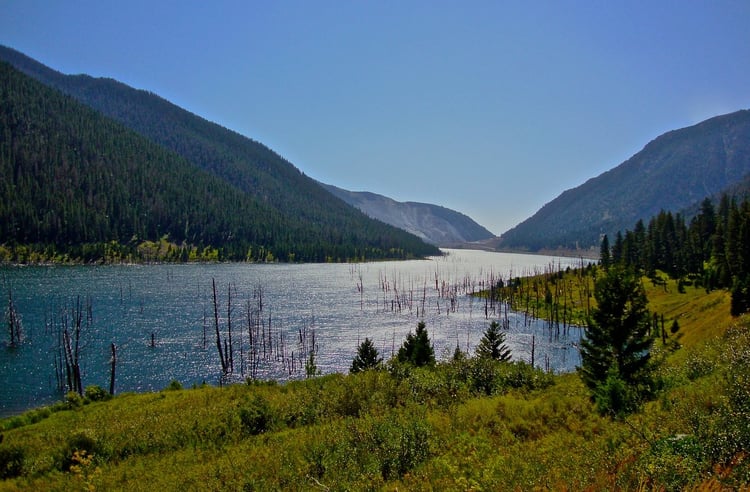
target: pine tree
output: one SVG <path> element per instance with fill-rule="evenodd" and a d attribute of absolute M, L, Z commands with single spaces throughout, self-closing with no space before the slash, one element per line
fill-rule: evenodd
<path fill-rule="evenodd" d="M 398 361 L 409 363 L 417 367 L 428 366 L 433 366 L 435 363 L 434 351 L 429 339 L 425 323 L 421 321 L 417 324 L 416 333 L 409 332 L 403 344 L 399 349 L 397 356 Z"/>
<path fill-rule="evenodd" d="M 611 249 L 611 253 L 610 264 L 613 265 L 621 264 L 623 260 L 623 238 L 622 234 L 619 230 L 616 235 L 614 244 Z"/>
<path fill-rule="evenodd" d="M 365 338 L 364 342 L 359 345 L 357 350 L 357 354 L 354 358 L 351 366 L 350 373 L 356 373 L 376 368 L 382 364 L 382 358 L 379 358 L 378 352 L 373 343 L 369 338 Z"/>
<path fill-rule="evenodd" d="M 480 358 L 491 359 L 503 362 L 507 362 L 511 360 L 511 351 L 505 344 L 505 335 L 500 330 L 500 326 L 498 322 L 493 320 L 485 332 L 476 350 L 476 355 Z"/>
<path fill-rule="evenodd" d="M 594 294 L 598 307 L 592 311 L 592 318 L 585 330 L 585 337 L 581 343 L 582 365 L 579 372 L 584 382 L 592 392 L 592 396 L 601 412 L 618 414 L 635 410 L 642 399 L 650 394 L 652 383 L 651 374 L 653 370 L 650 350 L 654 341 L 650 329 L 650 320 L 644 288 L 632 271 L 612 266 L 605 275 L 597 281 Z"/>
<path fill-rule="evenodd" d="M 607 270 L 610 264 L 610 248 L 608 236 L 605 234 L 602 239 L 600 247 L 600 263 L 603 269 Z"/>

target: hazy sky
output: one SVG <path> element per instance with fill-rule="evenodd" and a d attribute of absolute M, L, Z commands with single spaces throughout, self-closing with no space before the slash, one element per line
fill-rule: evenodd
<path fill-rule="evenodd" d="M 316 1 L 72 1 L 0 0 L 0 41 L 62 72 L 111 77 L 137 88 L 149 90 L 197 114 L 267 145 L 312 177 L 347 189 L 373 191 L 399 200 L 434 203 L 464 212 L 498 235 L 528 217 L 559 194 L 621 163 L 661 133 L 694 124 L 708 117 L 750 107 L 750 1 L 434 1 Z"/>

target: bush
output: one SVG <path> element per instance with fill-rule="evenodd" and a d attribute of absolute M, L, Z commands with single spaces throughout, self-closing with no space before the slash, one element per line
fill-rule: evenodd
<path fill-rule="evenodd" d="M 398 412 L 378 418 L 366 418 L 358 420 L 350 430 L 349 442 L 346 447 L 347 453 L 358 457 L 353 462 L 366 469 L 377 469 L 384 481 L 395 480 L 403 476 L 429 457 L 430 449 L 431 432 L 422 415 Z"/>
<path fill-rule="evenodd" d="M 101 401 L 105 401 L 111 398 L 110 394 L 99 386 L 97 385 L 87 386 L 84 393 L 86 400 L 93 402 Z"/>
<path fill-rule="evenodd" d="M 554 384 L 554 379 L 553 375 L 522 361 L 516 361 L 511 363 L 501 364 L 499 377 L 503 388 L 522 389 L 529 390 L 544 389 Z"/>
<path fill-rule="evenodd" d="M 713 372 L 715 364 L 714 357 L 707 357 L 705 354 L 693 351 L 687 357 L 685 364 L 685 375 L 691 382 L 701 377 L 709 375 Z"/>
<path fill-rule="evenodd" d="M 470 363 L 469 370 L 470 385 L 471 391 L 477 394 L 488 395 L 492 395 L 498 391 L 500 381 L 498 369 L 498 364 L 495 360 L 481 357 L 472 359 Z"/>
<path fill-rule="evenodd" d="M 172 380 L 168 386 L 167 385 L 166 390 L 171 391 L 178 391 L 183 389 L 183 388 L 182 384 L 178 381 L 176 380 Z"/>
<path fill-rule="evenodd" d="M 595 388 L 593 396 L 594 402 L 598 411 L 602 415 L 609 415 L 613 417 L 620 417 L 630 413 L 638 407 L 635 394 L 614 370 L 610 370 L 607 379 L 601 384 Z"/>
<path fill-rule="evenodd" d="M 417 404 L 434 405 L 444 408 L 448 408 L 466 399 L 468 395 L 465 382 L 461 381 L 456 373 L 452 371 L 451 365 L 441 364 L 435 368 L 418 368 L 414 369 L 407 381 L 412 401 Z"/>
<path fill-rule="evenodd" d="M 84 405 L 84 399 L 77 392 L 72 391 L 67 393 L 66 398 L 66 407 L 69 409 L 73 409 L 78 408 Z"/>
<path fill-rule="evenodd" d="M 689 485 L 698 481 L 705 468 L 702 456 L 702 447 L 693 436 L 685 435 L 679 435 L 663 438 L 653 443 L 648 451 L 639 460 L 639 467 L 648 475 L 654 489 L 677 490 L 683 490 Z"/>
<path fill-rule="evenodd" d="M 104 459 L 107 454 L 96 438 L 85 432 L 79 432 L 69 437 L 59 456 L 58 465 L 59 469 L 63 471 L 69 471 L 71 466 L 77 464 L 75 458 L 77 453 L 85 452 L 89 456 Z"/>
<path fill-rule="evenodd" d="M 258 435 L 271 429 L 274 420 L 272 411 L 267 400 L 260 395 L 256 395 L 249 405 L 239 410 L 239 416 L 244 432 L 250 435 Z"/>
<path fill-rule="evenodd" d="M 23 471 L 25 455 L 25 450 L 20 446 L 14 445 L 12 446 L 4 446 L 0 447 L 0 479 L 6 479 L 18 477 L 22 475 Z"/>

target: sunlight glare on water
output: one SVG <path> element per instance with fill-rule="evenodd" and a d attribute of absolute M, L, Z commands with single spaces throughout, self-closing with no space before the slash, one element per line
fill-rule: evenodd
<path fill-rule="evenodd" d="M 456 346 L 471 353 L 491 320 L 502 314 L 489 312 L 485 318 L 484 301 L 467 295 L 493 281 L 581 265 L 582 259 L 462 250 L 445 250 L 446 255 L 425 260 L 347 264 L 216 264 L 76 266 L 22 266 L 2 268 L 2 308 L 6 308 L 10 289 L 24 328 L 25 342 L 19 347 L 0 346 L 0 416 L 60 400 L 54 360 L 59 351 L 58 328 L 78 297 L 83 305 L 90 301 L 91 323 L 83 322 L 80 355 L 83 384 L 109 388 L 111 344 L 117 345 L 116 392 L 159 391 L 175 379 L 186 386 L 203 383 L 218 384 L 222 372 L 216 342 L 211 279 L 216 281 L 221 334 L 227 339 L 227 319 L 232 318 L 234 370 L 231 380 L 241 381 L 252 375 L 259 378 L 282 380 L 304 377 L 305 346 L 315 343 L 316 364 L 321 373 L 347 372 L 359 343 L 369 336 L 385 359 L 389 358 L 419 321 L 424 319 L 438 359 L 448 359 Z M 572 371 L 581 360 L 575 345 L 582 331 L 574 328 L 564 337 L 553 337 L 543 321 L 525 325 L 523 316 L 510 313 L 506 340 L 515 359 L 529 361 L 532 334 L 535 338 L 536 365 L 559 371 Z M 256 357 L 250 356 L 248 318 L 255 327 Z M 231 285 L 231 311 L 227 304 Z"/>

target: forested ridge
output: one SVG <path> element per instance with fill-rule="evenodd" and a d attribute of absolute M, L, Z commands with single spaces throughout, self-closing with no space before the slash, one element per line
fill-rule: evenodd
<path fill-rule="evenodd" d="M 719 288 L 730 289 L 732 293 L 731 311 L 734 316 L 750 311 L 750 216 L 750 201 L 746 196 L 741 199 L 724 194 L 720 199 L 717 207 L 710 198 L 703 199 L 699 212 L 688 222 L 682 214 L 663 211 L 651 219 L 646 227 L 643 221 L 638 221 L 632 230 L 617 233 L 612 244 L 605 234 L 601 246 L 601 261 L 603 265 L 618 264 L 624 265 L 653 277 L 658 270 L 679 281 L 679 285 L 693 284 L 704 287 L 708 291 Z"/>
<path fill-rule="evenodd" d="M 244 187 L 230 185 L 229 180 L 211 173 L 73 99 L 30 78 L 5 63 L 0 63 L 2 102 L 0 113 L 0 168 L 3 173 L 0 208 L 0 250 L 5 261 L 86 261 L 222 259 L 236 260 L 337 261 L 420 256 L 437 252 L 414 236 L 372 220 L 341 203 L 342 212 L 324 207 L 327 201 L 338 201 L 320 188 L 320 200 L 306 196 L 308 215 L 284 211 L 268 202 L 282 199 L 280 190 L 257 184 L 263 200 L 248 192 L 249 180 Z"/>

